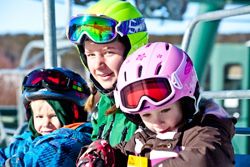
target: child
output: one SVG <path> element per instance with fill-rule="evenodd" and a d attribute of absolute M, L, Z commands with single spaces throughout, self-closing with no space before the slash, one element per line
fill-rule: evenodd
<path fill-rule="evenodd" d="M 24 78 L 22 86 L 23 88 L 22 92 L 23 100 L 26 111 L 26 116 L 28 121 L 29 131 L 25 132 L 19 136 L 16 137 L 15 141 L 6 148 L 2 148 L 0 151 L 0 166 L 6 165 L 15 166 L 70 166 L 74 165 L 81 147 L 90 143 L 91 127 L 89 123 L 84 123 L 87 117 L 87 113 L 83 111 L 84 104 L 87 98 L 90 94 L 90 91 L 85 81 L 81 77 L 81 76 L 66 68 L 59 68 L 46 69 L 38 69 L 31 72 Z"/>
<path fill-rule="evenodd" d="M 119 109 L 115 108 L 113 94 L 113 92 L 117 78 L 120 66 L 124 60 L 128 56 L 135 50 L 148 42 L 148 34 L 146 30 L 146 26 L 142 15 L 137 8 L 127 1 L 117 0 L 100 0 L 86 11 L 84 15 L 79 15 L 71 19 L 69 24 L 67 36 L 69 40 L 75 44 L 80 53 L 80 58 L 83 63 L 85 68 L 90 72 L 90 79 L 100 93 L 100 99 L 97 105 L 98 112 L 92 115 L 92 123 L 93 127 L 92 140 L 101 139 L 108 140 L 112 146 L 113 146 L 123 141 L 128 141 L 131 137 L 137 128 L 137 126 L 126 117 Z M 90 103 L 93 100 L 89 100 Z"/>
<path fill-rule="evenodd" d="M 109 146 L 107 142 L 100 140 L 93 142 L 85 153 L 78 159 L 78 166 L 85 166 L 95 164 L 113 164 L 110 166 L 127 166 L 128 156 L 133 154 L 140 157 L 134 157 L 134 162 L 142 157 L 148 157 L 148 166 L 162 166 L 166 167 L 185 166 L 199 167 L 204 166 L 228 166 L 234 166 L 234 154 L 231 140 L 234 134 L 234 125 L 232 120 L 223 109 L 210 100 L 202 100 L 199 104 L 199 85 L 195 70 L 191 60 L 185 52 L 171 44 L 162 42 L 156 42 L 145 46 L 139 49 L 124 61 L 120 69 L 118 77 L 117 86 L 114 92 L 116 103 L 126 115 L 140 126 L 130 141 L 121 143 L 113 149 Z M 198 110 L 197 104 L 200 105 Z"/>

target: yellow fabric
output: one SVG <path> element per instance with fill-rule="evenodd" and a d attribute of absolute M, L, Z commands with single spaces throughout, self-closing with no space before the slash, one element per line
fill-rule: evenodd
<path fill-rule="evenodd" d="M 148 159 L 145 157 L 136 156 L 132 155 L 129 155 L 128 160 L 128 162 L 127 167 L 148 167 Z"/>

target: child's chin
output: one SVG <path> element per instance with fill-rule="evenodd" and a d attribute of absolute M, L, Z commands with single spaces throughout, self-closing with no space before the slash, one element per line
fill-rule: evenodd
<path fill-rule="evenodd" d="M 169 129 L 165 129 L 165 130 L 160 131 L 157 133 L 164 133 L 169 132 Z"/>
<path fill-rule="evenodd" d="M 43 132 L 40 134 L 45 135 L 52 133 L 54 131 L 49 131 L 47 132 Z"/>

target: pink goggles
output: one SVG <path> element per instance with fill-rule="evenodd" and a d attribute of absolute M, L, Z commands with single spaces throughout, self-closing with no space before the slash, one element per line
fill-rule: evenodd
<path fill-rule="evenodd" d="M 174 97 L 175 92 L 170 83 L 168 79 L 164 78 L 148 78 L 150 79 L 146 79 L 135 82 L 130 84 L 125 87 L 120 91 L 121 103 L 120 105 L 128 111 L 132 113 L 139 112 L 143 104 L 143 101 L 146 100 L 152 104 L 158 106 L 159 106 L 165 103 L 170 100 Z"/>

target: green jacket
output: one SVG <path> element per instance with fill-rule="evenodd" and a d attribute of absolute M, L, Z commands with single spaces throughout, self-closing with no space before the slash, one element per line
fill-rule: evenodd
<path fill-rule="evenodd" d="M 116 113 L 108 115 L 108 116 L 105 115 L 106 111 L 114 104 L 114 99 L 111 99 L 107 96 L 103 94 L 102 93 L 97 107 L 98 112 L 97 113 L 92 119 L 93 132 L 92 133 L 92 140 L 101 139 L 99 138 L 103 139 L 108 140 L 112 147 L 124 141 L 127 141 L 132 137 L 134 133 L 137 128 L 137 125 L 130 121 L 120 109 L 117 110 Z"/>

